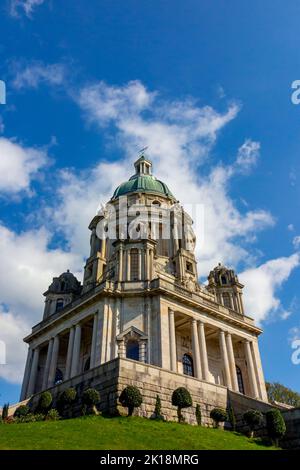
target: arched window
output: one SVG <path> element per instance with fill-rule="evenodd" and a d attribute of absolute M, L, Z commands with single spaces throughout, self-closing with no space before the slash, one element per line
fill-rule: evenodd
<path fill-rule="evenodd" d="M 221 283 L 222 285 L 226 285 L 227 283 L 227 279 L 225 275 L 222 275 L 221 278 Z"/>
<path fill-rule="evenodd" d="M 130 257 L 130 279 L 133 281 L 139 280 L 138 258 L 138 250 L 136 249 L 131 249 Z"/>
<path fill-rule="evenodd" d="M 54 385 L 55 385 L 59 384 L 63 382 L 63 374 L 61 370 L 57 368 L 56 370 L 55 379 Z"/>
<path fill-rule="evenodd" d="M 63 280 L 61 283 L 61 291 L 64 291 L 65 289 L 65 283 Z"/>
<path fill-rule="evenodd" d="M 185 375 L 194 376 L 193 360 L 191 356 L 188 354 L 184 354 L 182 360 L 183 368 L 183 372 Z"/>
<path fill-rule="evenodd" d="M 239 391 L 240 393 L 245 394 L 243 379 L 242 373 L 240 368 L 236 365 L 236 370 L 238 385 Z"/>
<path fill-rule="evenodd" d="M 60 298 L 56 300 L 56 312 L 58 312 L 63 309 L 64 305 L 64 302 L 62 298 Z"/>
<path fill-rule="evenodd" d="M 84 365 L 84 372 L 89 370 L 90 368 L 90 356 L 86 361 Z"/>
<path fill-rule="evenodd" d="M 130 340 L 127 342 L 126 349 L 126 357 L 137 361 L 139 360 L 139 345 L 138 341 L 134 340 Z"/>

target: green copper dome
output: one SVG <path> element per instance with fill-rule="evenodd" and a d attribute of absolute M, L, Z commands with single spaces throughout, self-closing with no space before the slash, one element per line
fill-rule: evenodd
<path fill-rule="evenodd" d="M 173 195 L 166 184 L 157 179 L 151 175 L 151 169 L 152 165 L 150 161 L 146 159 L 143 155 L 135 162 L 136 174 L 134 175 L 127 181 L 118 186 L 113 195 L 112 199 L 115 199 L 119 197 L 127 194 L 136 192 L 156 194 L 175 199 Z"/>

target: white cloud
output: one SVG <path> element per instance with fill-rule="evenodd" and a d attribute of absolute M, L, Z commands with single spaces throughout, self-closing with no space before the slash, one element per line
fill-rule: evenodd
<path fill-rule="evenodd" d="M 260 144 L 251 140 L 252 139 L 247 139 L 239 149 L 236 161 L 236 165 L 239 170 L 243 173 L 247 173 L 257 162 L 259 155 L 260 148 Z"/>
<path fill-rule="evenodd" d="M 77 276 L 81 275 L 76 271 L 81 269 L 83 260 L 80 256 L 58 249 L 50 249 L 49 244 L 51 240 L 50 234 L 44 229 L 30 231 L 18 234 L 0 224 L 0 258 L 1 262 L 0 279 L 0 304 L 8 306 L 10 312 L 6 313 L 3 307 L 0 308 L 0 340 L 7 342 L 7 366 L 0 366 L 0 377 L 13 382 L 20 382 L 22 378 L 22 372 L 26 356 L 24 352 L 23 337 L 30 333 L 31 327 L 42 319 L 43 309 L 43 294 L 54 276 L 58 275 L 70 268 Z"/>
<path fill-rule="evenodd" d="M 248 269 L 239 275 L 240 280 L 245 286 L 244 292 L 245 294 L 245 303 L 247 314 L 253 317 L 256 321 L 260 323 L 270 315 L 278 313 L 283 318 L 287 318 L 288 314 L 281 304 L 279 296 L 279 290 L 282 285 L 289 277 L 291 273 L 300 263 L 300 258 L 299 254 L 294 254 L 290 256 L 271 260 L 255 268 Z"/>
<path fill-rule="evenodd" d="M 295 249 L 296 249 L 300 248 L 300 235 L 296 236 L 293 239 L 293 245 Z"/>
<path fill-rule="evenodd" d="M 294 225 L 293 224 L 289 224 L 287 227 L 288 230 L 290 231 L 294 231 Z"/>
<path fill-rule="evenodd" d="M 19 16 L 21 12 L 25 14 L 28 18 L 32 18 L 33 13 L 36 8 L 37 7 L 41 5 L 46 1 L 44 0 L 11 0 L 10 5 L 10 12 L 11 16 L 15 17 L 19 17 Z"/>
<path fill-rule="evenodd" d="M 37 177 L 40 169 L 44 167 L 49 161 L 45 150 L 27 147 L 26 147 L 0 136 L 0 192 L 5 193 L 17 193 L 21 191 L 29 191 L 31 180 Z"/>
<path fill-rule="evenodd" d="M 14 75 L 14 79 L 12 80 L 12 84 L 16 89 L 31 88 L 36 88 L 43 83 L 46 83 L 53 86 L 57 86 L 63 84 L 66 77 L 66 66 L 62 64 L 58 63 L 50 64 L 45 64 L 39 61 L 35 61 L 25 64 L 22 62 L 13 62 L 11 65 L 12 72 Z"/>

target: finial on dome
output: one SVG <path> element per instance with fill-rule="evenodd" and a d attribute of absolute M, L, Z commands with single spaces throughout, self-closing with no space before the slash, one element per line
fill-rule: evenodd
<path fill-rule="evenodd" d="M 139 151 L 139 156 L 138 160 L 134 163 L 135 170 L 137 175 L 151 175 L 152 163 L 145 155 L 145 151 L 149 148 L 145 147 Z"/>

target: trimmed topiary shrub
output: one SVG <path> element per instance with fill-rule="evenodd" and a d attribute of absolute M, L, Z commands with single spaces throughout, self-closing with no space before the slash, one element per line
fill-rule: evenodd
<path fill-rule="evenodd" d="M 198 425 L 201 426 L 202 422 L 202 417 L 201 408 L 199 404 L 197 404 L 196 407 L 195 416 L 196 414 L 196 420 Z"/>
<path fill-rule="evenodd" d="M 97 409 L 96 406 L 99 402 L 100 400 L 100 396 L 99 392 L 95 389 L 93 388 L 89 388 L 83 392 L 82 399 L 83 405 L 82 409 L 82 413 L 83 415 L 90 414 L 99 414 Z"/>
<path fill-rule="evenodd" d="M 179 424 L 184 422 L 184 418 L 182 414 L 182 409 L 192 406 L 192 398 L 189 392 L 186 388 L 182 387 L 179 387 L 173 392 L 172 397 L 172 405 L 177 407 L 177 412 L 178 420 Z"/>
<path fill-rule="evenodd" d="M 233 407 L 232 408 L 231 404 L 228 410 L 228 421 L 229 421 L 231 425 L 231 429 L 234 433 L 236 430 L 236 419 Z"/>
<path fill-rule="evenodd" d="M 221 423 L 225 422 L 228 418 L 226 410 L 225 410 L 221 408 L 215 408 L 211 410 L 210 415 L 211 419 L 214 421 L 214 425 L 217 429 L 219 427 L 220 423 Z"/>
<path fill-rule="evenodd" d="M 249 410 L 244 413 L 243 418 L 246 424 L 249 426 L 250 430 L 249 437 L 253 439 L 255 427 L 260 425 L 263 421 L 263 414 L 258 410 Z"/>
<path fill-rule="evenodd" d="M 68 388 L 60 393 L 60 394 L 57 401 L 57 407 L 60 413 L 65 417 L 71 418 L 73 415 L 73 406 L 75 402 L 77 397 L 77 393 L 75 389 L 76 388 Z"/>
<path fill-rule="evenodd" d="M 45 391 L 40 395 L 36 412 L 46 414 L 49 410 L 51 406 L 52 402 L 52 396 L 50 392 L 49 391 Z"/>
<path fill-rule="evenodd" d="M 21 405 L 15 410 L 14 415 L 14 417 L 19 418 L 28 415 L 30 412 L 30 408 L 26 405 Z"/>
<path fill-rule="evenodd" d="M 127 386 L 121 393 L 119 400 L 122 406 L 128 408 L 128 416 L 132 416 L 134 409 L 135 408 L 139 407 L 142 403 L 143 399 L 141 394 L 138 388 L 134 386 Z"/>
<path fill-rule="evenodd" d="M 278 445 L 279 438 L 280 438 L 284 436 L 286 432 L 286 425 L 280 410 L 276 409 L 270 409 L 266 414 L 266 421 L 268 434 L 269 436 L 275 444 L 277 447 Z"/>
<path fill-rule="evenodd" d="M 164 418 L 161 413 L 161 400 L 159 395 L 157 395 L 156 398 L 155 408 L 153 417 L 151 417 L 151 419 L 162 420 L 163 422 Z"/>
<path fill-rule="evenodd" d="M 73 388 L 69 388 L 60 393 L 58 400 L 58 402 L 62 405 L 67 405 L 71 404 L 76 400 L 77 394 L 76 390 Z"/>
<path fill-rule="evenodd" d="M 56 421 L 60 419 L 60 417 L 59 413 L 56 409 L 52 408 L 54 409 L 49 410 L 46 416 L 45 415 L 45 420 L 48 421 Z"/>

